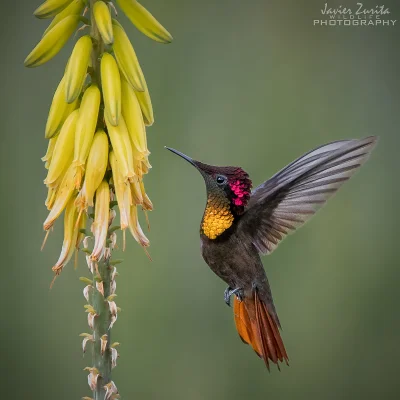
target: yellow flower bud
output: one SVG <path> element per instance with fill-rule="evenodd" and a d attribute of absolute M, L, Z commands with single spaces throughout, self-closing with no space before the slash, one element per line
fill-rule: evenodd
<path fill-rule="evenodd" d="M 140 181 L 140 187 L 143 199 L 143 203 L 142 206 L 144 210 L 148 211 L 152 211 L 153 209 L 153 205 L 150 199 L 146 193 L 143 181 Z"/>
<path fill-rule="evenodd" d="M 138 91 L 144 91 L 144 79 L 142 71 L 135 52 L 129 40 L 129 39 L 121 25 L 113 20 L 114 40 L 113 50 L 119 66 L 123 74 L 130 84 Z"/>
<path fill-rule="evenodd" d="M 55 201 L 49 214 L 44 223 L 44 230 L 49 230 L 53 225 L 55 221 L 59 216 L 66 206 L 74 191 L 74 169 L 71 164 L 67 170 L 57 190 L 56 197 Z"/>
<path fill-rule="evenodd" d="M 66 166 L 70 164 L 72 160 L 74 148 L 75 132 L 77 119 L 79 114 L 78 110 L 74 110 L 70 115 L 65 122 L 58 137 L 53 153 L 51 162 L 49 168 L 48 174 L 44 182 L 48 185 L 54 182 L 62 173 L 65 170 Z"/>
<path fill-rule="evenodd" d="M 77 121 L 76 128 L 74 151 L 74 159 L 73 163 L 75 170 L 75 188 L 80 189 L 82 179 L 84 172 L 84 167 L 91 145 L 98 120 L 98 116 L 100 103 L 100 91 L 96 85 L 92 84 L 84 93 L 79 111 L 79 116 Z"/>
<path fill-rule="evenodd" d="M 118 165 L 114 151 L 111 151 L 109 157 L 111 167 L 112 171 L 113 181 L 120 214 L 120 226 L 121 230 L 126 229 L 129 225 L 130 211 L 130 207 L 132 203 L 131 198 L 131 192 L 129 183 L 126 183 L 124 178 L 121 173 Z"/>
<path fill-rule="evenodd" d="M 135 159 L 134 162 L 134 169 L 135 173 L 139 178 L 140 181 L 143 177 L 143 175 L 147 174 L 149 169 L 151 166 L 148 161 L 147 156 L 145 159 L 139 160 Z"/>
<path fill-rule="evenodd" d="M 152 168 L 152 167 L 149 162 L 147 157 L 146 159 L 145 157 L 145 159 L 141 161 L 141 166 L 142 172 L 143 174 L 147 174 L 148 173 L 150 168 Z"/>
<path fill-rule="evenodd" d="M 143 198 L 141 190 L 139 181 L 137 177 L 135 177 L 132 182 L 130 186 L 131 186 L 132 199 L 132 203 L 137 205 L 141 205 L 143 202 Z"/>
<path fill-rule="evenodd" d="M 60 12 L 67 7 L 72 0 L 46 0 L 34 11 L 34 15 L 38 18 L 42 19 L 54 17 L 56 15 Z"/>
<path fill-rule="evenodd" d="M 66 17 L 72 15 L 80 15 L 82 12 L 84 8 L 85 4 L 83 0 L 73 0 L 70 5 L 69 5 L 55 16 L 50 24 L 45 31 L 43 35 L 43 36 L 50 30 L 59 22 Z"/>
<path fill-rule="evenodd" d="M 45 134 L 45 138 L 49 139 L 55 136 L 59 131 L 63 125 L 68 116 L 78 107 L 78 98 L 73 103 L 69 104 L 65 101 L 65 77 L 63 77 L 58 86 L 53 98 L 52 103 L 50 108 L 46 125 Z"/>
<path fill-rule="evenodd" d="M 77 27 L 80 20 L 80 15 L 70 15 L 63 19 L 44 35 L 42 39 L 26 58 L 24 64 L 27 67 L 36 67 L 45 63 L 51 59 L 61 50 Z"/>
<path fill-rule="evenodd" d="M 109 211 L 110 195 L 109 186 L 107 182 L 103 181 L 98 188 L 96 192 L 95 214 L 94 221 L 92 227 L 92 231 L 94 235 L 95 239 L 94 247 L 91 256 L 91 260 L 97 261 L 101 258 L 104 252 L 105 248 L 108 229 L 109 223 Z"/>
<path fill-rule="evenodd" d="M 143 247 L 148 247 L 150 243 L 146 236 L 144 234 L 138 220 L 137 206 L 136 205 L 132 205 L 130 211 L 130 219 L 129 228 L 132 235 L 137 242 Z"/>
<path fill-rule="evenodd" d="M 76 226 L 76 224 L 78 213 L 74 203 L 75 199 L 71 198 L 66 207 L 64 218 L 64 239 L 62 247 L 61 253 L 58 260 L 52 269 L 55 273 L 59 274 L 63 268 L 68 262 L 71 258 L 75 250 L 75 247 L 79 231 Z"/>
<path fill-rule="evenodd" d="M 141 108 L 133 89 L 126 79 L 122 79 L 122 114 L 127 126 L 131 141 L 138 153 L 143 157 L 147 156 L 149 152 L 147 148 L 146 133 Z"/>
<path fill-rule="evenodd" d="M 136 0 L 117 0 L 118 5 L 119 5 L 125 14 L 136 27 L 143 33 L 150 38 L 158 42 L 163 43 L 170 43 L 173 39 L 171 35 L 155 18 L 151 13 Z"/>
<path fill-rule="evenodd" d="M 65 176 L 70 166 L 70 164 L 67 164 L 64 169 L 56 180 L 51 183 L 46 185 L 49 188 L 57 189 L 59 188 L 61 183 Z"/>
<path fill-rule="evenodd" d="M 134 169 L 133 154 L 128 131 L 124 120 L 122 116 L 121 116 L 119 125 L 115 127 L 109 121 L 106 116 L 106 121 L 108 132 L 111 142 L 119 167 L 121 173 L 124 178 L 125 182 L 132 179 L 135 174 Z"/>
<path fill-rule="evenodd" d="M 152 104 L 147 84 L 144 78 L 143 79 L 143 86 L 144 90 L 142 92 L 136 91 L 135 94 L 139 102 L 142 112 L 145 125 L 150 126 L 154 123 L 154 116 L 153 111 Z"/>
<path fill-rule="evenodd" d="M 48 210 L 51 210 L 54 204 L 56 196 L 57 191 L 57 187 L 49 187 L 48 189 L 48 193 L 47 197 L 45 201 L 45 205 Z"/>
<path fill-rule="evenodd" d="M 88 206 L 93 206 L 93 198 L 96 191 L 104 177 L 108 162 L 108 139 L 106 134 L 102 129 L 95 134 L 89 154 L 87 161 L 86 168 L 85 179 L 80 193 L 77 199 L 77 206 L 81 209 L 87 209 Z"/>
<path fill-rule="evenodd" d="M 85 35 L 78 40 L 75 45 L 68 63 L 65 74 L 65 99 L 67 103 L 71 103 L 77 99 L 81 92 L 87 73 L 87 71 L 92 51 L 92 40 L 89 35 Z"/>
<path fill-rule="evenodd" d="M 113 56 L 108 53 L 104 53 L 101 60 L 101 74 L 102 86 L 105 110 L 106 115 L 110 123 L 114 126 L 118 126 L 121 113 L 121 81 L 118 66 Z"/>
<path fill-rule="evenodd" d="M 49 142 L 45 156 L 44 155 L 41 159 L 44 163 L 45 161 L 45 168 L 48 169 L 51 162 L 51 160 L 55 146 L 57 139 L 57 137 L 56 137 L 49 139 Z"/>
<path fill-rule="evenodd" d="M 147 194 L 144 194 L 143 204 L 142 206 L 145 211 L 152 211 L 153 209 L 153 205 L 150 199 Z"/>
<path fill-rule="evenodd" d="M 113 43 L 114 39 L 113 33 L 112 22 L 110 11 L 108 5 L 102 1 L 98 1 L 94 3 L 93 10 L 93 14 L 99 31 L 104 43 L 109 45 Z"/>

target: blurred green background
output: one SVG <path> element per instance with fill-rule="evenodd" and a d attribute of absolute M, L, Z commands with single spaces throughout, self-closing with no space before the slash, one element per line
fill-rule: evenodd
<path fill-rule="evenodd" d="M 155 206 L 150 231 L 152 263 L 131 237 L 119 271 L 117 304 L 122 308 L 112 338 L 122 343 L 114 379 L 124 399 L 208 400 L 219 399 L 399 399 L 399 283 L 398 226 L 400 117 L 399 41 L 400 21 L 393 27 L 314 27 L 312 21 L 319 17 L 325 1 L 261 0 L 180 1 L 142 1 L 175 37 L 172 45 L 160 45 L 143 36 L 121 16 L 143 67 L 152 96 L 157 123 L 147 131 L 153 168 L 145 183 Z M 88 274 L 82 257 L 77 272 L 69 264 L 50 292 L 51 268 L 59 254 L 63 234 L 59 222 L 44 251 L 40 252 L 45 215 L 45 172 L 40 158 L 45 152 L 44 128 L 51 98 L 61 76 L 73 42 L 47 65 L 30 71 L 22 66 L 24 58 L 39 39 L 47 24 L 31 16 L 37 2 L 27 0 L 4 3 L 0 26 L 2 54 L 1 139 L 1 288 L 2 312 L 0 336 L 1 362 L 1 398 L 74 400 L 90 394 L 83 368 L 90 364 L 90 356 L 82 357 L 79 333 L 88 331 L 80 277 Z M 224 283 L 212 275 L 200 256 L 198 230 L 206 196 L 201 176 L 191 167 L 162 148 L 166 145 L 174 147 L 197 159 L 211 164 L 244 166 L 257 185 L 304 152 L 328 141 L 371 135 L 382 136 L 378 147 L 365 167 L 310 223 L 284 242 L 274 254 L 264 258 L 281 322 L 291 365 L 269 373 L 248 346 L 242 344 L 235 330 L 231 311 L 223 302 Z M 385 2 L 392 19 L 400 20 L 400 2 Z M 329 1 L 331 5 L 355 6 L 355 1 Z M 375 0 L 363 3 L 374 8 Z"/>

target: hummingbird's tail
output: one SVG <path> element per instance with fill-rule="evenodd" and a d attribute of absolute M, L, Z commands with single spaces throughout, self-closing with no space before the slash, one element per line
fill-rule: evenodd
<path fill-rule="evenodd" d="M 259 297 L 256 289 L 253 293 L 253 297 L 249 298 L 245 298 L 241 301 L 234 297 L 234 317 L 237 330 L 243 342 L 251 345 L 254 350 L 264 361 L 269 370 L 269 359 L 279 367 L 278 361 L 283 362 L 284 360 L 288 366 L 288 357 L 281 337 L 279 331 L 278 326 L 273 316 L 268 311 L 267 307 Z"/>

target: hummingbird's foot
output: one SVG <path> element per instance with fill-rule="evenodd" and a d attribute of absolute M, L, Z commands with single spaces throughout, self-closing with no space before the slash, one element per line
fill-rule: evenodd
<path fill-rule="evenodd" d="M 232 288 L 228 286 L 225 291 L 224 294 L 224 300 L 226 304 L 230 307 L 231 305 L 230 301 L 230 297 L 233 295 L 237 295 L 236 296 L 239 301 L 242 301 L 243 297 L 243 291 L 241 288 L 237 288 L 233 289 Z"/>
<path fill-rule="evenodd" d="M 232 288 L 228 286 L 225 290 L 224 293 L 224 300 L 226 304 L 230 307 L 230 294 L 231 296 L 230 292 L 232 291 Z"/>

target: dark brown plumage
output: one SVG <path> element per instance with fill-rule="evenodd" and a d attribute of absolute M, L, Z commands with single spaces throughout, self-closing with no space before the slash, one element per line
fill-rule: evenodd
<path fill-rule="evenodd" d="M 229 285 L 225 293 L 225 300 L 229 303 L 229 297 L 234 294 L 234 315 L 237 330 L 242 340 L 251 345 L 269 369 L 269 360 L 279 366 L 278 362 L 288 362 L 288 357 L 279 332 L 280 324 L 273 301 L 267 277 L 260 258 L 260 254 L 271 254 L 285 236 L 304 224 L 356 171 L 366 161 L 377 142 L 377 137 L 369 137 L 362 139 L 337 141 L 319 147 L 300 157 L 251 192 L 252 183 L 245 171 L 238 167 L 217 167 L 198 162 L 173 149 L 168 149 L 184 158 L 199 170 L 205 180 L 207 191 L 207 203 L 200 228 L 202 255 L 211 270 Z"/>

